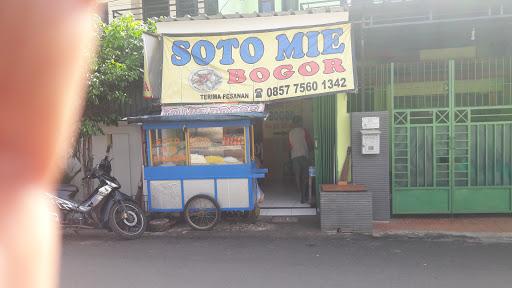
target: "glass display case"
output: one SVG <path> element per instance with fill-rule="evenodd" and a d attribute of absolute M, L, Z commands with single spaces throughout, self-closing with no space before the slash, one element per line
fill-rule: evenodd
<path fill-rule="evenodd" d="M 190 159 L 190 165 L 208 165 L 231 164 L 243 164 L 247 162 L 245 158 L 245 135 L 243 127 L 210 127 L 206 128 L 193 128 L 189 129 Z"/>
<path fill-rule="evenodd" d="M 154 129 L 148 129 L 148 135 L 150 147 L 150 166 L 173 166 L 196 165 L 223 165 L 244 164 L 248 163 L 246 152 L 246 131 L 244 127 L 240 126 L 235 126 L 231 127 L 203 127 L 178 129 L 174 128 Z"/>
<path fill-rule="evenodd" d="M 151 149 L 150 154 L 151 152 L 150 162 L 151 166 L 168 166 L 187 165 L 187 154 L 185 134 L 182 129 L 149 129 L 149 137 Z"/>

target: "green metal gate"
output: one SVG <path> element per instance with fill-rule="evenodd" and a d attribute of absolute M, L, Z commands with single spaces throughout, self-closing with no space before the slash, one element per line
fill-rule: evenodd
<path fill-rule="evenodd" d="M 507 59 L 442 61 L 426 62 L 407 64 L 392 64 L 388 89 L 390 95 L 393 119 L 392 162 L 393 214 L 471 213 L 503 213 L 512 212 L 512 59 Z"/>

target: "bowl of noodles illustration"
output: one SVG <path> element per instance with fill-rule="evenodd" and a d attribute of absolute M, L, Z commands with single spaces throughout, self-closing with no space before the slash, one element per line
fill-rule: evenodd
<path fill-rule="evenodd" d="M 213 91 L 219 87 L 222 82 L 222 76 L 216 71 L 210 68 L 201 68 L 192 72 L 189 77 L 189 82 L 193 89 L 199 92 L 205 93 Z"/>

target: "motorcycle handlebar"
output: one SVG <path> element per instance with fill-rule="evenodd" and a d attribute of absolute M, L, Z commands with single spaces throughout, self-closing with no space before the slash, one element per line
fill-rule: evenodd
<path fill-rule="evenodd" d="M 94 178 L 96 174 L 97 167 L 94 167 L 90 172 L 90 173 L 82 178 L 82 181 L 88 179 Z M 102 161 L 106 161 L 110 163 L 113 160 L 107 155 L 106 154 Z M 108 154 L 108 151 L 107 152 Z"/>

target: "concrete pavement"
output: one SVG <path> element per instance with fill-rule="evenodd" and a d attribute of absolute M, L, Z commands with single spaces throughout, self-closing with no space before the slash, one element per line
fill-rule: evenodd
<path fill-rule="evenodd" d="M 392 235 L 406 235 L 414 237 L 420 237 L 433 234 L 468 236 L 476 238 L 489 242 L 508 242 L 512 243 L 512 217 L 505 215 L 498 216 L 492 215 L 458 215 L 451 217 L 437 217 L 433 216 L 423 217 L 412 217 L 394 218 L 387 222 L 374 222 L 373 231 L 373 236 Z"/>
<path fill-rule="evenodd" d="M 147 234 L 143 239 L 132 241 L 118 241 L 109 232 L 87 231 L 78 236 L 65 232 L 63 244 L 61 287 L 286 287 L 413 287 L 417 288 L 428 287 L 510 287 L 512 280 L 512 244 L 499 243 L 487 244 L 464 238 L 412 239 L 392 237 L 374 238 L 367 236 L 338 235 L 332 236 L 323 235 L 307 224 L 300 231 L 293 227 L 301 223 L 269 223 L 256 225 L 233 223 L 221 224 L 214 232 L 193 232 L 184 227 L 178 227 L 166 233 Z"/>

